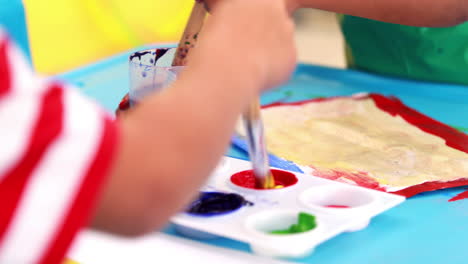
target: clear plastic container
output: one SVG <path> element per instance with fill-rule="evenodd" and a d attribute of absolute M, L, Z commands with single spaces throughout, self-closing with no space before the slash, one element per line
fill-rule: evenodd
<path fill-rule="evenodd" d="M 174 82 L 185 67 L 183 66 L 172 66 L 172 61 L 175 54 L 176 48 L 158 48 L 139 51 L 132 54 L 129 58 L 130 87 L 129 89 L 130 103 L 133 105 L 137 103 L 150 94 L 152 94 L 168 87 Z"/>

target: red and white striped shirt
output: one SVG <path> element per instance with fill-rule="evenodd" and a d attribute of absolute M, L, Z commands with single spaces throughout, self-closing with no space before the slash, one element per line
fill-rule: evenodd
<path fill-rule="evenodd" d="M 50 83 L 34 75 L 20 53 L 0 30 L 0 263 L 12 264 L 21 263 L 61 263 L 70 244 L 79 229 L 86 225 L 99 190 L 110 166 L 117 139 L 117 129 L 111 118 L 94 103 L 84 98 L 75 90 L 58 83 Z"/>

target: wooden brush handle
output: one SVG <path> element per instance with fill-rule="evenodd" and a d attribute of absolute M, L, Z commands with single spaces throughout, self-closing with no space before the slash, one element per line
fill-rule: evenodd
<path fill-rule="evenodd" d="M 196 46 L 198 35 L 201 30 L 203 26 L 207 11 L 203 2 L 204 1 L 196 1 L 193 8 L 185 29 L 181 39 L 178 45 L 176 53 L 173 61 L 172 66 L 184 66 L 187 64 L 187 60 L 188 54 L 192 48 Z"/>

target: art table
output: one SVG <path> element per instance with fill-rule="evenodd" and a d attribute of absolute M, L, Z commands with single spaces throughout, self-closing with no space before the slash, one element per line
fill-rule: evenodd
<path fill-rule="evenodd" d="M 450 198 L 465 190 L 465 188 L 454 188 L 415 196 L 396 208 L 374 218 L 368 228 L 362 231 L 343 234 L 317 247 L 314 254 L 302 259 L 288 260 L 293 262 L 306 263 L 337 264 L 348 263 L 410 264 L 466 263 L 468 258 L 466 241 L 468 236 L 468 200 L 448 202 Z M 371 92 L 396 96 L 409 106 L 427 115 L 468 133 L 468 87 L 462 86 L 426 83 L 386 78 L 354 71 L 328 68 L 310 65 L 299 65 L 290 82 L 276 90 L 266 93 L 262 98 L 263 104 L 279 101 L 294 101 L 312 98 L 354 94 L 361 92 Z M 74 84 L 87 95 L 95 99 L 107 109 L 113 111 L 128 88 L 128 65 L 127 60 L 129 52 L 59 76 L 63 80 Z M 213 245 L 243 251 L 249 251 L 248 245 L 232 240 L 222 238 L 202 242 Z M 245 152 L 232 148 L 227 155 L 245 159 Z M 163 232 L 176 236 L 171 225 Z"/>

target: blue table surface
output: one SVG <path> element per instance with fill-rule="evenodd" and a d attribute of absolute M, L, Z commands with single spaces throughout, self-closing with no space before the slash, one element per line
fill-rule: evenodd
<path fill-rule="evenodd" d="M 313 254 L 302 259 L 294 259 L 289 261 L 304 263 L 338 264 L 347 263 L 410 264 L 468 263 L 468 200 L 448 203 L 449 199 L 466 188 L 453 188 L 419 195 L 409 199 L 405 203 L 374 218 L 368 228 L 362 231 L 342 234 L 318 246 Z M 385 78 L 360 72 L 307 65 L 299 65 L 290 82 L 276 90 L 266 93 L 262 98 L 262 104 L 278 101 L 295 101 L 311 98 L 353 94 L 360 92 L 372 92 L 397 96 L 406 104 L 440 121 L 466 131 L 468 127 L 468 87 L 451 85 L 425 83 Z M 107 109 L 113 111 L 122 97 L 127 91 L 129 82 L 127 60 L 128 54 L 123 54 L 59 76 L 59 78 L 74 84 L 87 95 L 95 99 Z M 249 251 L 248 245 L 228 239 L 221 238 L 203 242 L 213 245 Z M 245 159 L 245 153 L 231 149 L 228 155 Z M 164 232 L 176 235 L 170 225 Z"/>
<path fill-rule="evenodd" d="M 29 48 L 29 44 L 25 16 L 25 12 L 22 0 L 0 0 L 0 28 L 8 33 L 11 38 L 22 51 L 30 62 L 31 56 Z"/>

